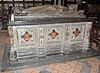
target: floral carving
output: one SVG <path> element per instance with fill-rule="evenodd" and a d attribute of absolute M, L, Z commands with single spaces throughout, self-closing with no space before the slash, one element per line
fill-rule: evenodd
<path fill-rule="evenodd" d="M 10 45 L 14 45 L 14 39 L 13 30 L 12 26 L 9 26 L 8 29 L 8 31 L 10 39 Z"/>

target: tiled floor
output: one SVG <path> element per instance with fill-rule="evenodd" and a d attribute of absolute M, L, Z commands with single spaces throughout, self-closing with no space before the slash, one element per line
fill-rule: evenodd
<path fill-rule="evenodd" d="M 12 71 L 8 71 L 2 72 L 0 70 L 0 73 L 39 73 L 40 71 L 44 71 L 40 73 L 48 73 L 48 72 L 52 73 L 100 73 L 100 57 L 98 60 L 96 57 L 92 57 L 90 58 L 78 60 L 76 61 L 77 60 L 72 61 L 68 61 L 54 64 L 46 65 L 47 66 L 34 67 L 17 70 Z M 2 46 L 6 43 L 9 43 L 9 39 L 7 38 L 9 38 L 7 32 L 5 31 L 1 32 L 0 33 L 0 65 L 1 65 L 1 61 L 3 56 L 3 50 L 4 46 Z M 47 72 L 45 71 L 49 71 Z M 1 66 L 0 67 L 1 69 Z"/>

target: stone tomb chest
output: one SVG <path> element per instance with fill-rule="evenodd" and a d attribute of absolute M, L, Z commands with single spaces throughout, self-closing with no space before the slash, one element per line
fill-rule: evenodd
<path fill-rule="evenodd" d="M 90 44 L 89 40 L 90 36 L 90 31 L 92 23 L 86 20 L 85 16 L 80 12 L 77 12 L 77 10 L 75 10 L 75 7 L 73 8 L 73 5 L 71 6 L 68 7 L 70 8 L 65 8 L 60 6 L 47 6 L 35 7 L 24 10 L 22 13 L 27 15 L 16 14 L 19 16 L 15 16 L 14 20 L 9 23 L 8 32 L 9 30 L 10 41 L 10 45 L 11 47 L 9 55 L 9 60 L 12 61 L 20 61 L 31 60 L 39 63 L 43 62 L 42 64 L 52 61 L 53 62 L 65 60 L 71 58 L 69 55 L 75 56 L 77 53 L 79 58 L 80 54 L 87 53 L 90 48 Z M 73 58 L 75 58 L 74 56 Z"/>

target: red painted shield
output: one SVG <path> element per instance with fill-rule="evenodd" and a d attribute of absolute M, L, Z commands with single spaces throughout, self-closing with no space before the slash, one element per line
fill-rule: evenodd
<path fill-rule="evenodd" d="M 24 39 L 27 43 L 30 39 L 30 34 L 25 34 L 24 37 Z"/>

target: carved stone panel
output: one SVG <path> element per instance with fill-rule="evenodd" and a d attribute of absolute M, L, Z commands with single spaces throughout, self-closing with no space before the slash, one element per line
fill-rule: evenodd
<path fill-rule="evenodd" d="M 85 25 L 80 25 L 74 26 L 74 24 L 71 28 L 72 32 L 71 33 L 71 41 L 80 41 L 84 40 L 84 39 L 85 33 L 84 35 L 85 31 Z"/>
<path fill-rule="evenodd" d="M 53 26 L 51 27 L 47 27 L 46 29 L 46 33 L 47 41 L 45 42 L 50 43 L 61 43 L 62 39 L 62 27 L 60 26 Z"/>
<path fill-rule="evenodd" d="M 44 29 L 45 28 L 40 26 L 39 29 L 39 46 L 44 46 L 45 42 L 44 35 L 45 37 L 44 33 L 45 33 Z"/>
<path fill-rule="evenodd" d="M 85 36 L 86 31 L 85 33 L 86 25 L 86 23 L 69 23 L 65 25 L 65 43 L 71 44 L 72 43 L 80 42 L 84 42 Z"/>
<path fill-rule="evenodd" d="M 35 37 L 36 32 L 35 34 L 36 30 L 34 29 L 19 29 L 17 30 L 18 36 L 18 42 L 19 46 L 34 45 L 35 45 L 36 39 L 35 40 L 36 36 Z"/>
<path fill-rule="evenodd" d="M 15 48 L 18 49 L 22 48 L 23 49 L 28 48 L 32 48 L 33 46 L 33 48 L 37 46 L 37 39 L 38 37 L 36 33 L 37 33 L 36 27 L 37 29 L 37 27 L 32 26 L 34 27 L 30 26 L 26 27 L 27 26 L 17 26 L 19 27 L 14 27 L 14 31 L 15 30 L 14 32 L 15 36 L 14 37 L 15 41 L 14 39 L 15 44 Z"/>
<path fill-rule="evenodd" d="M 14 32 L 13 30 L 14 37 L 13 35 L 14 43 L 15 44 L 11 45 L 11 48 L 13 48 L 17 50 L 18 49 L 34 48 L 43 47 L 45 48 L 49 46 L 52 47 L 60 46 L 63 45 L 61 46 L 65 45 L 65 47 L 69 48 L 74 45 L 74 48 L 76 44 L 76 48 L 78 46 L 80 46 L 77 44 L 81 44 L 80 47 L 81 45 L 81 49 L 83 44 L 84 47 L 84 44 L 88 46 L 89 42 L 89 34 L 90 30 L 89 32 L 91 24 L 92 23 L 82 22 L 77 22 L 75 23 L 70 23 L 54 24 L 41 25 L 37 26 L 39 25 L 34 26 L 36 25 L 28 26 L 14 26 L 13 28 Z M 89 23 L 90 25 L 88 25 Z"/>

